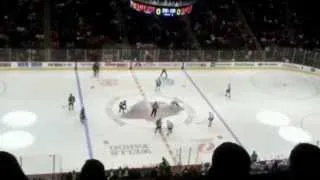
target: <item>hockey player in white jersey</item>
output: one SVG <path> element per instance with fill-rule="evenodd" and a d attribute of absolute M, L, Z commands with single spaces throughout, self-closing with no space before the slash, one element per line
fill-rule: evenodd
<path fill-rule="evenodd" d="M 161 72 L 160 77 L 161 78 L 167 79 L 168 77 L 167 71 L 164 67 Z"/>

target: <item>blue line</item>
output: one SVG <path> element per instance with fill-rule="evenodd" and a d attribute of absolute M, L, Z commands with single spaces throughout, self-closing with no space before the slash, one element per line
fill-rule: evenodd
<path fill-rule="evenodd" d="M 225 127 L 229 132 L 235 140 L 240 146 L 244 147 L 240 140 L 233 131 L 227 123 L 222 117 L 215 109 L 208 99 L 200 89 L 199 86 L 198 86 L 187 72 L 186 70 L 182 70 L 193 85 L 197 90 L 199 93 L 209 106 L 214 113 L 215 111 L 215 113 L 218 117 L 218 119 L 222 122 Z"/>
<path fill-rule="evenodd" d="M 91 144 L 90 132 L 89 127 L 87 122 L 88 120 L 86 115 L 83 124 L 84 124 L 85 132 L 86 141 L 88 153 L 89 158 L 92 159 L 93 159 L 92 143 Z M 77 83 L 77 87 L 80 101 L 81 105 L 81 108 L 84 108 L 84 112 L 85 111 L 83 98 L 81 86 L 80 81 L 77 65 L 77 63 L 76 61 L 75 68 L 75 74 Z M 87 114 L 86 112 L 84 113 Z"/>

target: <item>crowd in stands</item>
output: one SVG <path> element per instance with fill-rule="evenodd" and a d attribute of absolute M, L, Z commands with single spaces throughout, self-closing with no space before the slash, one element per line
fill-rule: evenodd
<path fill-rule="evenodd" d="M 293 0 L 288 1 L 268 0 L 263 0 L 256 3 L 252 3 L 248 1 L 244 1 L 241 5 L 244 12 L 248 21 L 250 26 L 261 43 L 263 47 L 264 46 L 278 45 L 292 47 L 299 47 L 306 48 L 319 47 L 319 26 L 313 19 L 317 13 L 316 9 L 312 7 L 312 4 L 305 3 L 301 1 Z"/>
<path fill-rule="evenodd" d="M 164 157 L 158 167 L 138 170 L 126 168 L 115 170 L 106 170 L 104 166 L 99 160 L 93 159 L 88 159 L 82 167 L 80 172 L 72 172 L 58 176 L 56 180 L 126 180 L 137 179 L 150 180 L 154 179 L 173 180 L 199 180 L 203 179 L 222 180 L 229 179 L 272 180 L 276 179 L 289 180 L 320 179 L 320 147 L 306 143 L 301 143 L 295 146 L 291 152 L 288 161 L 276 160 L 271 164 L 265 166 L 263 162 L 256 162 L 258 155 L 254 153 L 250 156 L 244 148 L 234 143 L 226 142 L 218 146 L 213 153 L 211 164 L 204 164 L 199 168 L 191 166 L 180 166 L 180 171 L 175 170 Z M 28 180 L 27 176 L 25 175 L 16 158 L 11 153 L 0 151 L 0 179 Z M 46 179 L 40 177 L 31 179 L 36 180 Z M 262 167 L 264 169 L 258 169 L 258 166 Z"/>
<path fill-rule="evenodd" d="M 5 1 L 0 1 L 0 47 L 12 47 L 21 48 L 38 47 L 43 39 L 43 20 L 40 18 L 43 17 L 43 7 L 40 1 L 33 0 L 35 1 L 16 0 L 12 1 L 8 0 L 3 0 Z"/>
<path fill-rule="evenodd" d="M 162 48 L 189 49 L 201 48 L 230 49 L 254 49 L 258 47 L 257 43 L 261 43 L 261 47 L 280 46 L 288 46 L 308 48 L 319 47 L 319 27 L 313 18 L 316 17 L 317 11 L 312 5 L 294 0 L 279 1 L 275 0 L 262 0 L 257 3 L 252 3 L 251 1 L 219 0 L 210 1 L 206 0 L 198 0 L 194 6 L 192 14 L 186 17 L 158 17 L 137 12 L 131 9 L 127 0 L 92 1 L 86 0 L 54 0 L 50 1 L 32 0 L 1 0 L 0 5 L 0 47 L 25 48 L 43 48 L 47 21 L 51 36 L 51 48 L 100 48 L 109 45 L 129 45 L 134 46 L 138 43 L 149 44 Z M 178 4 L 186 1 L 170 0 L 170 3 Z M 160 2 L 168 2 L 166 0 Z"/>
<path fill-rule="evenodd" d="M 103 44 L 112 41 L 121 43 L 123 38 L 124 29 L 121 20 L 121 12 L 119 9 L 118 1 L 104 1 L 74 0 L 67 1 L 63 0 L 53 0 L 50 5 L 52 13 L 51 19 L 52 21 L 52 30 L 56 35 L 55 41 L 57 42 L 56 47 L 85 48 L 99 48 Z"/>
<path fill-rule="evenodd" d="M 249 42 L 247 37 L 243 36 L 241 31 L 243 27 L 243 22 L 239 19 L 234 1 L 217 0 L 215 1 L 199 1 L 194 7 L 193 13 L 191 15 L 192 29 L 202 47 L 219 49 L 226 48 L 245 48 Z"/>

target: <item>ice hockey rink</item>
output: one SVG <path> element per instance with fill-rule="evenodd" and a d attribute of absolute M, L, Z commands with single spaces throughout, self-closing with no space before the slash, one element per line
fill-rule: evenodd
<path fill-rule="evenodd" d="M 172 165 L 179 164 L 192 164 L 204 162 L 210 162 L 214 148 L 224 141 L 231 141 L 243 145 L 250 154 L 254 149 L 258 154 L 260 159 L 269 159 L 277 157 L 286 158 L 295 144 L 299 142 L 307 142 L 316 143 L 320 138 L 319 125 L 320 113 L 319 109 L 320 99 L 320 78 L 316 76 L 298 72 L 279 70 L 219 70 L 211 71 L 189 70 L 185 71 L 177 70 L 168 71 L 168 80 L 159 92 L 155 92 L 155 80 L 160 74 L 160 70 L 110 71 L 101 71 L 99 78 L 94 78 L 91 71 L 79 71 L 77 75 L 73 70 L 68 71 L 0 71 L 0 78 L 0 150 L 5 150 L 15 154 L 27 174 L 36 173 L 45 173 L 75 170 L 79 170 L 86 159 L 93 157 L 102 161 L 106 168 L 131 167 L 143 167 L 158 164 L 164 156 Z M 164 125 L 163 135 L 154 133 L 155 124 L 154 119 L 145 117 L 149 114 L 148 104 L 158 100 L 159 105 L 167 108 L 173 100 L 178 102 L 182 106 L 182 111 L 170 113 L 162 112 Z M 76 109 L 72 113 L 67 110 L 67 99 L 70 92 L 76 96 Z M 128 116 L 118 113 L 118 103 L 122 100 L 126 100 L 128 105 Z M 79 120 L 79 113 L 82 102 L 86 110 L 87 123 L 81 124 Z M 165 128 L 167 119 L 174 123 L 173 133 L 167 137 Z M 230 100 L 224 96 L 228 82 L 232 87 L 232 96 Z M 216 115 L 212 127 L 208 127 L 208 115 L 210 111 Z"/>

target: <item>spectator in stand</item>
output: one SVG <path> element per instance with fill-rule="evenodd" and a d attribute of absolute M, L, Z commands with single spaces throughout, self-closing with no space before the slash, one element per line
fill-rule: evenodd
<path fill-rule="evenodd" d="M 320 148 L 314 145 L 305 143 L 301 143 L 296 146 L 291 152 L 289 159 L 289 166 L 292 176 L 293 174 L 293 179 L 298 180 L 316 179 L 320 179 Z"/>
<path fill-rule="evenodd" d="M 1 151 L 0 152 L 0 179 L 7 180 L 28 180 L 28 179 L 24 173 L 17 160 L 13 155 L 7 152 Z"/>
<path fill-rule="evenodd" d="M 210 163 L 201 163 L 201 168 L 200 172 L 202 176 L 208 175 L 207 174 L 210 168 Z"/>
<path fill-rule="evenodd" d="M 232 177 L 236 177 L 239 179 L 248 179 L 249 175 L 250 165 L 250 157 L 246 150 L 240 146 L 234 143 L 229 142 L 225 142 L 216 148 L 213 154 L 211 167 L 208 174 L 208 178 L 211 179 L 217 180 L 224 179 L 232 179 Z"/>
<path fill-rule="evenodd" d="M 256 152 L 257 151 L 253 151 L 251 155 L 251 162 L 253 163 L 257 162 L 258 156 Z"/>
<path fill-rule="evenodd" d="M 171 167 L 168 161 L 163 157 L 162 156 L 162 161 L 159 166 L 160 170 L 160 176 L 161 176 L 165 177 L 170 176 L 172 175 L 171 168 Z"/>
<path fill-rule="evenodd" d="M 94 159 L 91 159 L 86 161 L 82 168 L 79 176 L 79 180 L 106 180 L 105 173 L 105 169 L 103 164 L 99 161 Z"/>

